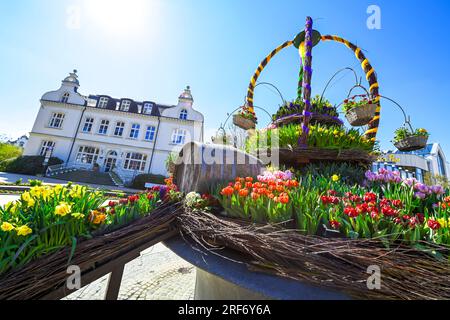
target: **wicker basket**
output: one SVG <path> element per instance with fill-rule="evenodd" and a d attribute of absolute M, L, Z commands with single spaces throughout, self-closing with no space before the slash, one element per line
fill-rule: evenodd
<path fill-rule="evenodd" d="M 362 106 L 353 108 L 347 111 L 345 115 L 348 121 L 351 125 L 356 127 L 361 126 L 367 125 L 373 118 L 375 116 L 377 105 L 375 104 L 367 104 Z"/>
<path fill-rule="evenodd" d="M 411 136 L 395 143 L 394 144 L 396 148 L 400 151 L 406 151 L 404 152 L 419 150 L 425 148 L 428 140 L 428 136 Z"/>
<path fill-rule="evenodd" d="M 236 115 L 233 115 L 233 124 L 240 128 L 244 129 L 245 130 L 255 129 L 256 125 L 254 121 L 249 119 L 245 118 L 238 114 L 234 114 Z"/>
<path fill-rule="evenodd" d="M 376 157 L 369 152 L 357 149 L 345 149 L 341 150 L 337 149 L 328 149 L 313 147 L 296 147 L 294 148 L 284 148 L 262 149 L 256 150 L 255 155 L 261 159 L 260 156 L 269 157 L 270 160 L 278 157 L 279 163 L 289 167 L 299 168 L 309 163 L 324 162 L 333 162 L 342 163 L 342 162 L 358 164 L 366 167 L 376 160 Z M 278 155 L 274 155 L 274 153 L 278 153 Z"/>
<path fill-rule="evenodd" d="M 310 124 L 320 124 L 326 126 L 342 126 L 344 122 L 337 117 L 330 116 L 324 114 L 312 113 L 310 120 Z M 285 116 L 273 121 L 273 125 L 277 127 L 281 127 L 288 124 L 293 123 L 301 123 L 303 120 L 303 115 L 299 114 L 295 114 L 291 115 Z"/>

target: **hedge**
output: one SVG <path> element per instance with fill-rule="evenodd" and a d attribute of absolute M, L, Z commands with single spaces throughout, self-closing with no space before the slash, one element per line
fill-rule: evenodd
<path fill-rule="evenodd" d="M 136 189 L 140 189 L 144 190 L 145 188 L 145 183 L 162 184 L 166 183 L 163 181 L 167 178 L 166 177 L 162 175 L 146 174 L 140 174 L 135 177 L 131 184 L 131 187 Z"/>
<path fill-rule="evenodd" d="M 45 157 L 43 156 L 21 156 L 11 160 L 6 160 L 0 163 L 0 171 L 3 171 L 12 173 L 25 174 L 30 175 L 43 174 L 44 172 L 43 162 Z M 48 164 L 49 166 L 54 165 L 61 164 L 64 162 L 60 159 L 55 157 L 51 157 Z"/>

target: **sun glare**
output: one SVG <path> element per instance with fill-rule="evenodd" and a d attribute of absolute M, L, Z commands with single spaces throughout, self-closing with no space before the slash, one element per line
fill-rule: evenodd
<path fill-rule="evenodd" d="M 116 35 L 126 35 L 138 33 L 145 27 L 147 19 L 151 19 L 151 13 L 152 9 L 150 6 L 151 1 L 145 0 L 85 0 L 85 8 L 88 15 L 94 22 L 107 31 L 115 34 Z"/>

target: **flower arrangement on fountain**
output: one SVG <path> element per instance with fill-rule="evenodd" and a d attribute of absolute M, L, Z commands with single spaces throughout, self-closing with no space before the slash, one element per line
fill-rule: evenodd
<path fill-rule="evenodd" d="M 318 94 L 311 100 L 311 108 L 310 110 L 311 114 L 327 116 L 336 120 L 336 121 L 340 121 L 338 117 L 339 117 L 336 107 L 332 105 L 329 101 L 324 98 L 321 98 Z M 303 115 L 304 107 L 304 101 L 297 99 L 291 102 L 287 102 L 280 106 L 276 114 L 272 116 L 273 121 L 275 121 L 289 116 L 296 115 Z"/>
<path fill-rule="evenodd" d="M 317 177 L 307 176 L 297 181 L 292 171 L 269 171 L 254 179 L 250 177 L 240 177 L 223 188 L 217 196 L 227 215 L 259 223 L 277 223 L 295 220 L 298 230 L 309 235 L 320 234 L 321 226 L 339 233 L 341 237 L 354 238 L 380 238 L 387 243 L 398 241 L 413 244 L 419 241 L 426 241 L 442 244 L 450 244 L 450 198 L 447 191 L 440 186 L 428 186 L 413 179 L 402 179 L 399 173 L 382 169 L 377 173 L 366 172 L 365 187 L 356 185 L 350 186 L 340 182 L 340 176 L 336 174 L 330 177 Z"/>
<path fill-rule="evenodd" d="M 372 120 L 376 113 L 377 105 L 371 97 L 367 94 L 363 94 L 361 95 L 356 95 L 352 97 L 347 98 L 343 103 L 343 110 L 347 119 L 352 126 L 361 126 L 366 125 Z"/>
<path fill-rule="evenodd" d="M 360 108 L 365 106 L 369 104 L 373 104 L 374 103 L 372 99 L 366 95 L 357 95 L 352 97 L 345 100 L 344 99 L 343 110 L 345 112 L 347 112 L 352 109 L 356 108 Z M 359 100 L 356 99 L 359 98 Z"/>
<path fill-rule="evenodd" d="M 369 152 L 376 153 L 378 146 L 369 141 L 358 129 L 350 128 L 350 129 L 340 126 L 329 126 L 319 124 L 315 125 L 311 125 L 309 129 L 307 141 L 309 146 L 326 149 L 361 150 Z M 247 152 L 251 152 L 255 148 L 268 148 L 272 146 L 272 136 L 277 136 L 278 140 L 278 144 L 280 148 L 292 147 L 297 145 L 299 135 L 302 131 L 302 124 L 289 124 L 284 126 L 267 130 L 259 130 L 248 139 L 246 145 Z"/>
<path fill-rule="evenodd" d="M 245 105 L 241 107 L 240 108 L 238 112 L 238 113 L 233 115 L 233 121 L 234 125 L 243 129 L 246 130 L 254 129 L 256 127 L 257 121 L 256 113 L 255 113 L 253 108 L 251 108 L 246 105 Z"/>
<path fill-rule="evenodd" d="M 222 196 L 221 203 L 227 211 L 230 216 L 246 219 L 250 218 L 254 221 L 259 223 L 268 222 L 276 223 L 285 221 L 291 218 L 293 211 L 292 203 L 290 200 L 290 190 L 299 186 L 299 182 L 295 179 L 291 179 L 292 175 L 289 171 L 284 172 L 278 171 L 272 172 L 268 171 L 257 177 L 256 181 L 251 177 L 242 178 L 240 177 L 236 178 L 234 183 L 230 182 L 228 186 L 222 189 L 220 193 Z"/>
<path fill-rule="evenodd" d="M 421 128 L 414 130 L 410 128 L 404 126 L 399 128 L 395 131 L 394 136 L 393 142 L 396 147 L 401 151 L 410 151 L 419 150 L 425 147 L 427 143 L 429 135 L 428 130 Z"/>
<path fill-rule="evenodd" d="M 238 115 L 244 118 L 252 121 L 255 123 L 257 123 L 257 120 L 256 113 L 248 108 L 247 106 L 243 106 L 238 112 Z"/>

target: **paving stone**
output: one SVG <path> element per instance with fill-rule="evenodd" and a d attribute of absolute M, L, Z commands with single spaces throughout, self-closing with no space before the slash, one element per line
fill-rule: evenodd
<path fill-rule="evenodd" d="M 194 266 L 180 258 L 161 243 L 160 243 L 142 252 L 140 257 L 128 263 L 125 267 L 118 299 L 123 300 L 192 300 L 194 296 L 196 270 Z M 72 300 L 96 300 L 103 299 L 106 293 L 107 275 L 84 287 L 63 299 Z"/>

